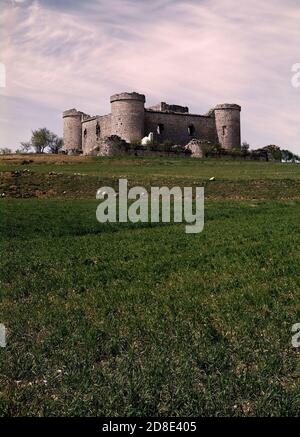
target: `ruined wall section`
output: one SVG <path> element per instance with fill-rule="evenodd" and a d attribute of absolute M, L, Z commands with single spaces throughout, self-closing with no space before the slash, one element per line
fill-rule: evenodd
<path fill-rule="evenodd" d="M 154 135 L 154 141 L 159 144 L 163 143 L 165 140 L 169 140 L 178 145 L 185 145 L 194 138 L 205 140 L 215 143 L 217 142 L 217 136 L 215 120 L 214 116 L 210 116 L 194 115 L 186 113 L 174 113 L 146 110 L 145 113 L 145 134 L 147 135 L 152 131 Z"/>
<path fill-rule="evenodd" d="M 189 113 L 189 109 L 188 107 L 184 107 L 180 105 L 168 104 L 165 102 L 160 102 L 159 104 L 146 108 L 147 109 L 155 111 L 169 112 L 188 113 Z"/>
<path fill-rule="evenodd" d="M 86 156 L 88 154 L 97 147 L 101 147 L 103 138 L 107 137 L 111 135 L 111 114 L 103 116 L 97 116 L 89 118 L 84 120 L 82 124 L 82 138 L 83 152 Z"/>

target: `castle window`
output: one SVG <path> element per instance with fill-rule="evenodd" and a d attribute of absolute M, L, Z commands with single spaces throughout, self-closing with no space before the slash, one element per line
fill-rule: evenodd
<path fill-rule="evenodd" d="M 195 133 L 195 128 L 193 124 L 191 125 L 189 125 L 188 130 L 188 132 L 189 136 L 193 136 Z"/>
<path fill-rule="evenodd" d="M 226 135 L 227 127 L 228 126 L 223 126 L 222 128 L 222 132 L 223 136 Z"/>
<path fill-rule="evenodd" d="M 158 124 L 157 128 L 157 132 L 160 136 L 163 132 L 164 130 L 164 124 Z"/>
<path fill-rule="evenodd" d="M 87 134 L 87 130 L 85 127 L 84 132 L 84 138 L 86 138 Z"/>
<path fill-rule="evenodd" d="M 100 135 L 100 127 L 99 122 L 97 122 L 96 127 L 96 133 L 97 139 Z"/>

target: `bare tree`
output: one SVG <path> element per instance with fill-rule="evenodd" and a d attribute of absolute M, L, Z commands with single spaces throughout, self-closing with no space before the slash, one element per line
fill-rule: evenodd
<path fill-rule="evenodd" d="M 30 151 L 28 150 L 30 150 L 32 146 L 31 142 L 21 142 L 21 151 L 22 153 L 26 153 Z"/>

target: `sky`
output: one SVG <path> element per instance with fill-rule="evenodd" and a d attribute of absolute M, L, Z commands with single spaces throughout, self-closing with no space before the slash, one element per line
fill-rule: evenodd
<path fill-rule="evenodd" d="M 32 129 L 46 127 L 62 136 L 62 112 L 73 107 L 92 115 L 110 113 L 109 96 L 118 92 L 136 91 L 146 95 L 146 107 L 162 101 L 190 107 L 190 113 L 204 113 L 219 103 L 236 103 L 242 105 L 242 141 L 247 141 L 253 149 L 273 143 L 300 154 L 300 88 L 294 85 L 292 67 L 300 61 L 300 0 L 107 0 L 0 0 L 0 147 L 20 148 L 20 141 L 29 141 Z"/>

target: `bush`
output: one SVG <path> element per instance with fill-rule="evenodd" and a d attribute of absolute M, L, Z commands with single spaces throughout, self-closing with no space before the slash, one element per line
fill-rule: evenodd
<path fill-rule="evenodd" d="M 300 157 L 292 152 L 288 150 L 281 150 L 281 157 L 283 161 L 288 162 L 298 162 L 300 161 Z"/>
<path fill-rule="evenodd" d="M 222 150 L 223 150 L 219 144 L 211 144 L 208 142 L 204 142 L 201 144 L 201 148 L 204 157 L 214 157 L 219 156 L 222 154 Z"/>
<path fill-rule="evenodd" d="M 171 149 L 174 144 L 171 140 L 167 139 L 163 141 L 164 142 L 160 144 L 160 146 L 162 150 L 167 152 L 171 150 Z"/>
<path fill-rule="evenodd" d="M 268 156 L 275 160 L 281 161 L 282 157 L 282 153 L 279 146 L 274 145 L 269 145 L 263 148 L 263 150 L 265 150 L 267 152 Z"/>
<path fill-rule="evenodd" d="M 242 152 L 246 152 L 249 151 L 250 147 L 249 143 L 245 142 L 243 142 L 241 146 L 241 150 Z"/>
<path fill-rule="evenodd" d="M 135 139 L 131 141 L 130 145 L 134 148 L 140 147 L 141 145 L 141 140 L 137 139 Z"/>

